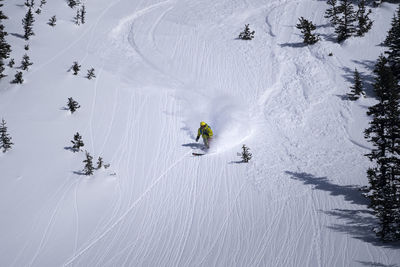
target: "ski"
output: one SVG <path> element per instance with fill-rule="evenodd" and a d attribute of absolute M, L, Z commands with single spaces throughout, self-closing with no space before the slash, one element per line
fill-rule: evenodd
<path fill-rule="evenodd" d="M 204 153 L 197 153 L 193 152 L 192 155 L 195 156 L 201 156 L 206 154 Z"/>

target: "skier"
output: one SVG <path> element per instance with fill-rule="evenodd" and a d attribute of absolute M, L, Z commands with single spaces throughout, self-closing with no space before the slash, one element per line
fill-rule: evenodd
<path fill-rule="evenodd" d="M 212 138 L 213 134 L 213 133 L 210 127 L 206 123 L 202 121 L 200 124 L 200 128 L 198 130 L 198 134 L 196 140 L 197 143 L 201 135 L 203 139 L 203 141 L 204 143 L 208 150 L 209 148 L 209 144 Z"/>

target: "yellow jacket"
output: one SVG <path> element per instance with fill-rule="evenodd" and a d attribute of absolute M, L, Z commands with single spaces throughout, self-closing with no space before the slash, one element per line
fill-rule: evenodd
<path fill-rule="evenodd" d="M 209 138 L 213 136 L 213 133 L 210 127 L 206 124 L 206 126 L 205 127 L 201 127 L 198 129 L 198 133 L 197 138 L 201 137 L 200 136 L 200 135 L 204 138 Z"/>

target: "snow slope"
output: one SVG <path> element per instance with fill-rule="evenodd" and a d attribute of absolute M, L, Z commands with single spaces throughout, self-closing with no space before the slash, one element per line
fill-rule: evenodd
<path fill-rule="evenodd" d="M 363 38 L 352 38 L 341 44 L 335 43 L 333 30 L 323 17 L 325 1 L 297 0 L 228 0 L 210 1 L 168 0 L 164 1 L 86 0 L 87 23 L 77 27 L 71 20 L 76 13 L 62 1 L 48 1 L 36 22 L 28 53 L 34 64 L 27 74 L 23 85 L 9 85 L 16 71 L 9 69 L 9 76 L 0 82 L 0 115 L 6 119 L 15 146 L 10 152 L 0 155 L 0 213 L 0 266 L 400 266 L 399 244 L 380 243 L 370 231 L 376 222 L 357 188 L 367 183 L 365 172 L 370 163 L 364 156 L 370 146 L 361 135 L 368 122 L 365 111 L 374 102 L 368 85 L 369 97 L 353 103 L 345 100 L 355 66 L 369 82 L 374 61 L 384 48 L 379 45 L 385 37 L 396 5 L 386 4 L 373 12 L 374 28 Z M 4 12 L 11 18 L 5 22 L 16 63 L 22 58 L 24 41 L 17 35 L 22 33 L 20 22 L 26 11 L 22 0 L 5 3 Z M 89 177 L 80 175 L 84 154 L 69 151 L 70 141 L 77 130 L 82 134 L 85 147 L 95 158 L 101 156 L 112 166 Z M 198 158 L 190 154 L 199 147 L 194 140 L 198 125 L 203 120 L 210 124 L 216 135 L 210 155 Z M 294 26 L 301 15 L 317 24 L 322 41 L 311 47 L 302 46 L 298 30 Z M 244 143 L 250 147 L 254 157 L 248 164 L 239 164 L 236 154 Z M 255 39 L 249 42 L 235 39 L 247 23 L 256 31 Z M 63 108 L 71 95 L 82 107 L 72 115 Z M 83 70 L 77 78 L 68 71 L 73 61 L 79 61 Z M 86 69 L 96 68 L 96 80 L 85 80 Z M 57 26 L 53 29 L 45 23 L 52 15 L 57 15 Z"/>

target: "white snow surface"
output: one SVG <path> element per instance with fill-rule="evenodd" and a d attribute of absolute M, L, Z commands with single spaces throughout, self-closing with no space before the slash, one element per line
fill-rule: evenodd
<path fill-rule="evenodd" d="M 372 71 L 376 58 L 386 49 L 379 44 L 385 39 L 396 5 L 386 3 L 373 11 L 374 28 L 362 38 L 351 38 L 340 44 L 336 43 L 333 29 L 324 17 L 326 1 L 298 0 L 111 0 L 86 0 L 87 23 L 78 27 L 71 21 L 76 12 L 61 0 L 47 2 L 40 15 L 35 15 L 34 32 L 28 52 L 23 49 L 21 20 L 26 12 L 23 0 L 13 0 L 4 2 L 3 11 L 10 17 L 5 22 L 17 67 L 25 51 L 35 64 L 24 74 L 25 84 L 19 85 L 9 84 L 17 70 L 6 68 L 8 76 L 0 81 L 0 116 L 4 118 L 15 146 L 7 154 L 0 153 L 0 266 L 400 266 L 400 244 L 381 243 L 370 230 L 377 224 L 358 188 L 367 184 L 366 171 L 370 163 L 364 155 L 372 146 L 363 138 L 363 130 L 368 126 L 367 107 L 374 103 L 371 84 L 367 84 L 367 97 L 354 102 L 344 99 L 351 85 L 354 67 L 358 69 L 365 81 L 373 82 Z M 84 152 L 74 153 L 68 148 L 75 132 L 82 134 L 86 150 L 96 158 L 100 156 L 112 167 L 96 171 L 91 177 L 82 175 Z M 200 157 L 191 156 L 200 146 L 194 141 L 200 121 L 207 121 L 215 135 L 210 154 Z M 300 34 L 295 26 L 300 15 L 313 21 L 322 40 L 313 46 L 303 46 Z M 245 143 L 254 155 L 249 164 L 240 163 L 237 155 Z M 255 33 L 253 41 L 243 41 L 236 38 L 247 22 Z M 72 97 L 82 105 L 74 115 L 65 110 L 68 97 Z M 75 60 L 83 66 L 78 77 L 67 71 Z M 85 80 L 86 70 L 95 67 L 96 79 Z M 57 25 L 53 28 L 46 24 L 52 15 L 57 15 Z"/>

